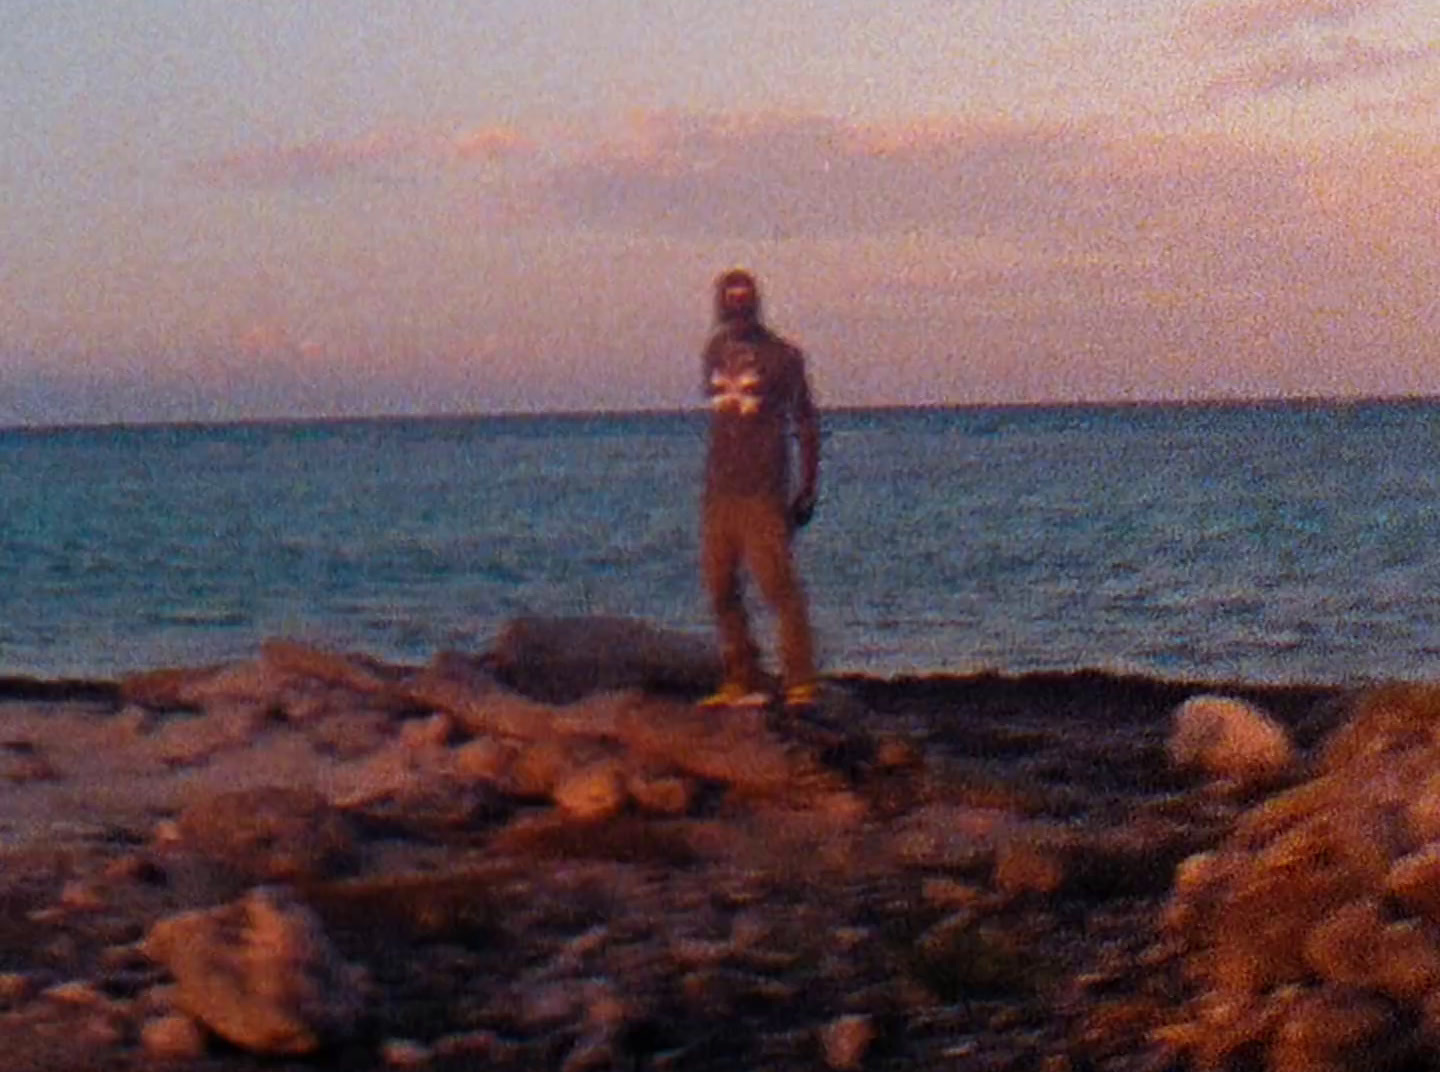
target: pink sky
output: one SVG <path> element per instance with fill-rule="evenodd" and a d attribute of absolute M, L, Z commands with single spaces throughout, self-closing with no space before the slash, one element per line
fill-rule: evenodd
<path fill-rule="evenodd" d="M 624 6 L 538 3 L 507 23 L 486 4 L 359 4 L 346 19 L 266 1 L 245 12 L 206 2 L 169 15 L 123 0 L 102 12 L 71 1 L 0 19 L 0 90 L 6 254 L 0 273 L 0 423 L 690 406 L 714 273 L 739 262 L 759 271 L 773 323 L 806 347 L 821 400 L 836 405 L 1432 393 L 1440 392 L 1440 30 L 1428 0 L 1266 0 L 1026 5 L 909 0 L 889 8 L 733 5 L 728 23 L 696 0 L 643 24 Z M 730 42 L 739 25 L 767 31 L 749 42 Z"/>

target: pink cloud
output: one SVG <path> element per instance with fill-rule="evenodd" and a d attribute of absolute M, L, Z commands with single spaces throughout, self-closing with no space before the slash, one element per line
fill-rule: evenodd
<path fill-rule="evenodd" d="M 509 127 L 493 126 L 440 131 L 420 130 L 377 131 L 351 139 L 326 139 L 283 145 L 253 146 L 196 164 L 191 171 L 203 181 L 215 185 L 261 186 L 303 184 L 331 180 L 354 174 L 378 175 L 454 162 L 497 159 L 529 151 L 531 140 Z"/>
<path fill-rule="evenodd" d="M 1227 2 L 1221 1 L 1197 7 L 1190 21 L 1190 29 L 1201 37 L 1214 41 L 1237 41 L 1281 35 L 1298 28 L 1318 24 L 1337 24 L 1349 21 L 1370 11 L 1391 5 L 1394 0 L 1242 0 Z"/>
<path fill-rule="evenodd" d="M 1440 58 L 1440 43 L 1407 47 L 1375 46 L 1351 38 L 1326 52 L 1320 53 L 1297 46 L 1275 50 L 1229 72 L 1208 86 L 1206 100 L 1212 103 L 1239 95 L 1264 94 L 1288 90 L 1309 90 L 1335 83 L 1383 76 Z"/>

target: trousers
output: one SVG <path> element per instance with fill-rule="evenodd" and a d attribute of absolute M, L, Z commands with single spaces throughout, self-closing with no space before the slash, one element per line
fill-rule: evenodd
<path fill-rule="evenodd" d="M 806 593 L 794 565 L 790 548 L 792 531 L 786 504 L 766 496 L 743 497 L 707 496 L 702 506 L 701 543 L 702 573 L 718 628 L 725 679 L 751 689 L 760 686 L 759 652 L 752 636 L 740 582 L 743 565 L 777 618 L 782 678 L 785 687 L 812 684 L 817 677 Z"/>

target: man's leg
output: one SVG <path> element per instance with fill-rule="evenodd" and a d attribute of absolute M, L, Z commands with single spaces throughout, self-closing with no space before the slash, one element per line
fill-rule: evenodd
<path fill-rule="evenodd" d="M 743 517 L 737 512 L 737 504 L 721 500 L 704 503 L 701 540 L 702 572 L 719 633 L 725 693 L 747 694 L 757 687 L 758 652 L 751 636 L 740 584 Z"/>
<path fill-rule="evenodd" d="M 783 505 L 756 502 L 748 512 L 745 535 L 747 560 L 757 585 L 777 615 L 783 679 L 788 700 L 792 698 L 813 703 L 816 672 L 806 593 L 794 566 L 790 548 L 790 529 Z"/>

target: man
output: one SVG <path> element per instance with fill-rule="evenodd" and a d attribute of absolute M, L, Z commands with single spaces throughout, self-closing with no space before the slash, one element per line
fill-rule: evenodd
<path fill-rule="evenodd" d="M 799 712 L 816 704 L 816 673 L 806 597 L 789 552 L 792 533 L 809 522 L 817 501 L 820 432 L 800 350 L 763 325 L 756 279 L 739 268 L 723 273 L 716 282 L 715 301 L 716 326 L 703 353 L 703 382 L 711 413 L 701 524 L 702 564 L 705 583 L 717 621 L 725 679 L 719 692 L 701 702 L 713 706 L 762 706 L 769 702 L 739 585 L 742 562 L 777 617 L 785 708 Z M 792 433 L 799 441 L 799 480 L 791 496 L 790 443 Z"/>

